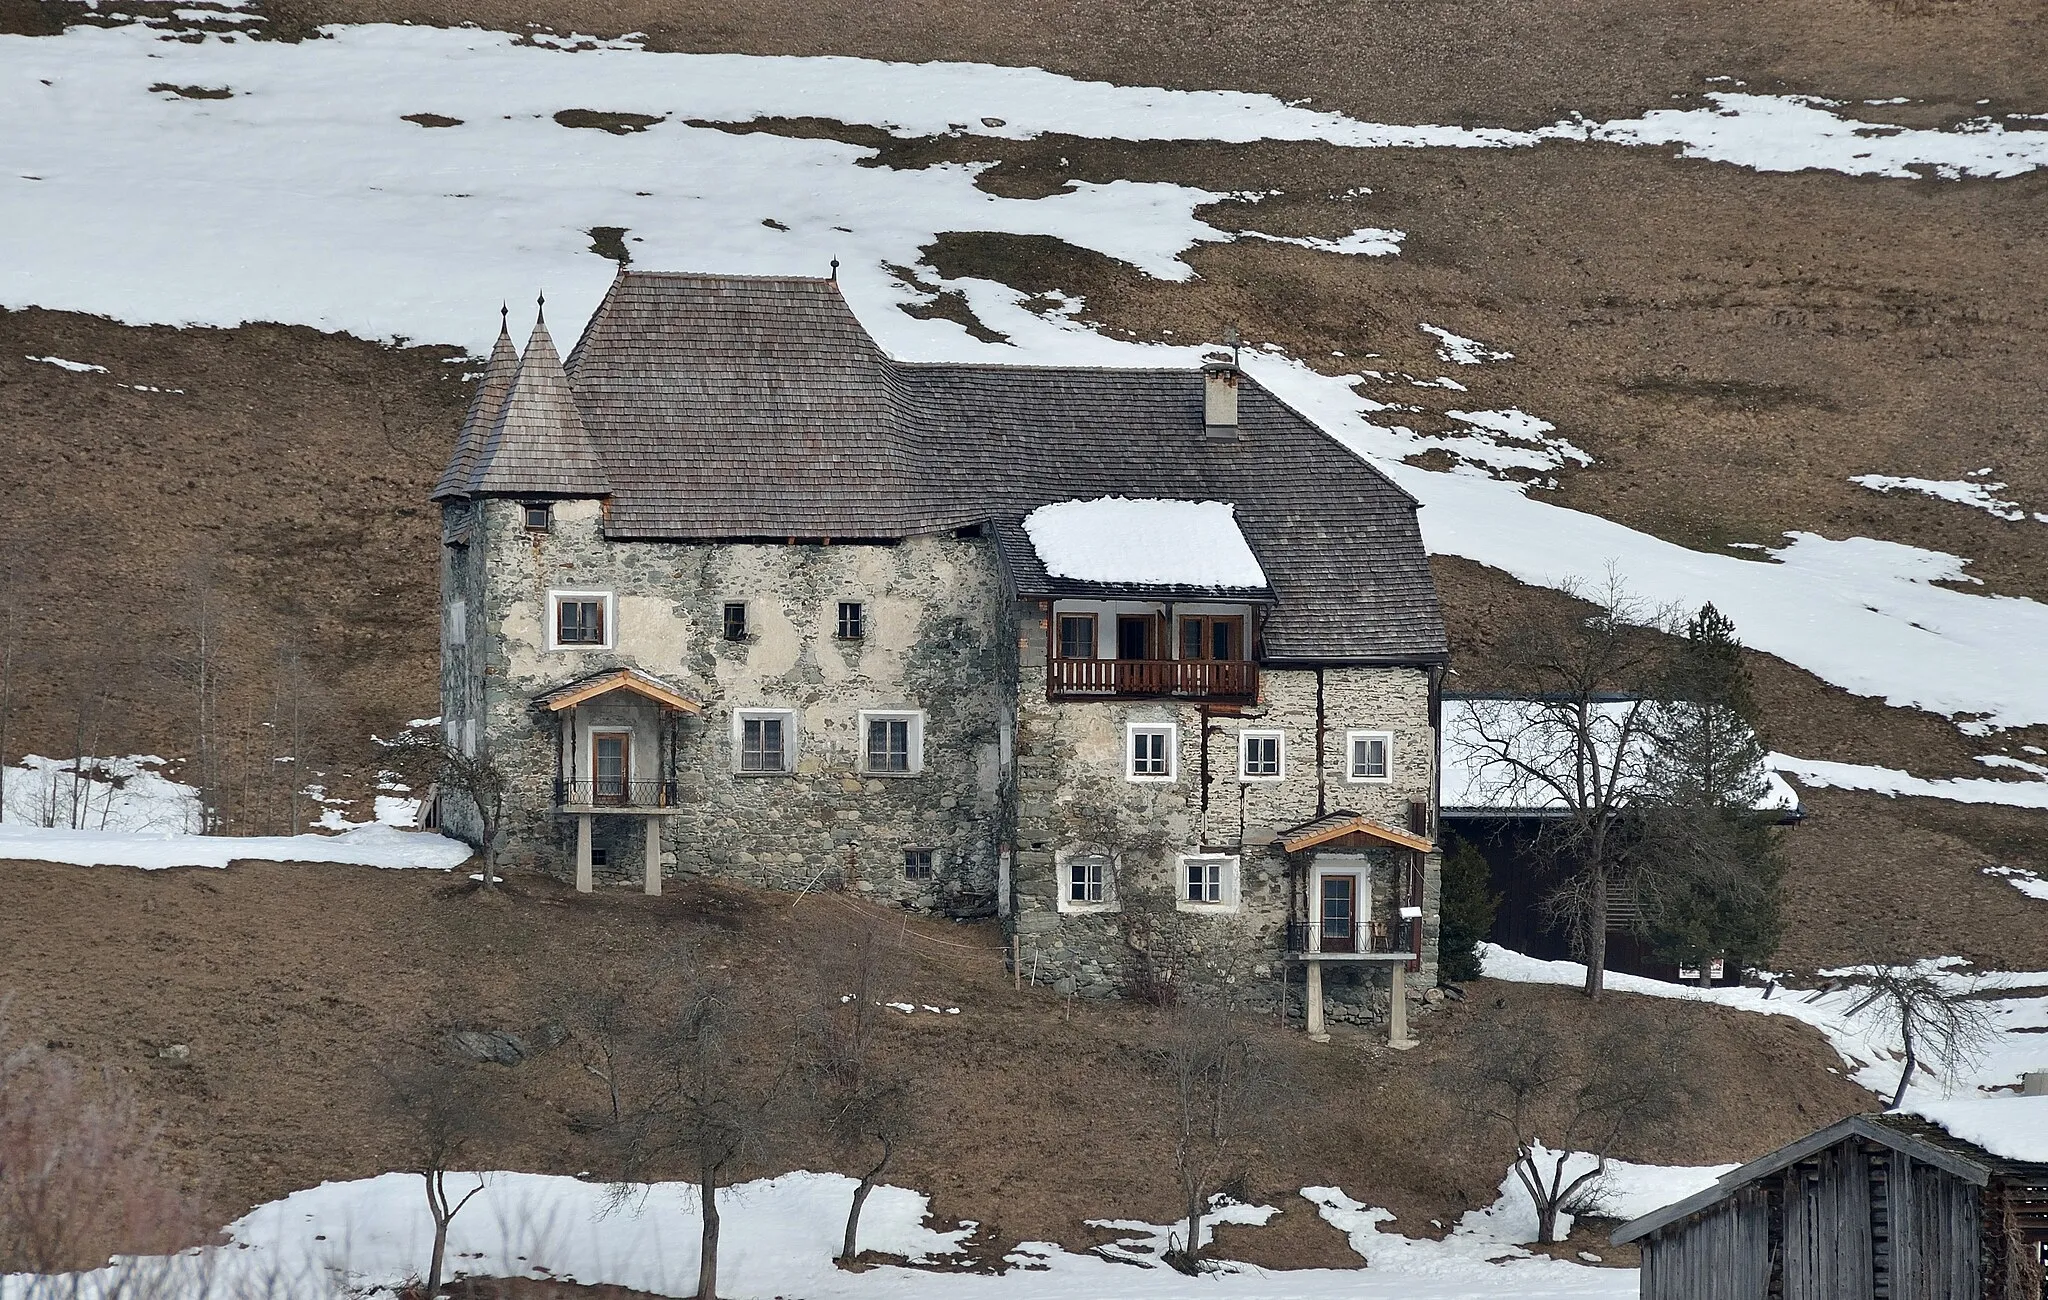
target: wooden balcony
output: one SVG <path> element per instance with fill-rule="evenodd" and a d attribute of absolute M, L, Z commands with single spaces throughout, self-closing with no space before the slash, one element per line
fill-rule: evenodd
<path fill-rule="evenodd" d="M 1048 660 L 1048 698 L 1055 700 L 1149 697 L 1242 700 L 1256 699 L 1258 688 L 1258 665 L 1250 661 L 1121 659 L 1068 659 L 1055 657 Z"/>

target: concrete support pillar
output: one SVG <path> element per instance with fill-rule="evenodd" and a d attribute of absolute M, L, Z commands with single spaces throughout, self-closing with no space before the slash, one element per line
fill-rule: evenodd
<path fill-rule="evenodd" d="M 1399 1050 L 1406 1050 L 1419 1044 L 1408 1036 L 1406 1002 L 1406 962 L 1390 964 L 1390 1000 L 1388 1025 L 1389 1047 Z"/>
<path fill-rule="evenodd" d="M 1306 1029 L 1310 1041 L 1326 1044 L 1330 1039 L 1324 1024 L 1324 1013 L 1321 962 L 1313 960 L 1306 962 L 1305 995 Z"/>
<path fill-rule="evenodd" d="M 644 877 L 644 893 L 650 896 L 659 896 L 662 892 L 661 867 L 661 854 L 663 819 L 651 816 L 643 819 L 645 826 Z"/>
<path fill-rule="evenodd" d="M 592 843 L 593 817 L 587 813 L 577 816 L 577 830 L 575 872 L 575 887 L 578 893 L 589 893 L 593 891 Z"/>

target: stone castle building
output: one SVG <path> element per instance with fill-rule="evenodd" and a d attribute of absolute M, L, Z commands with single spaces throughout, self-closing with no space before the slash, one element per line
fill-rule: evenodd
<path fill-rule="evenodd" d="M 1373 1019 L 1398 971 L 1433 980 L 1437 923 L 1437 704 L 1447 642 L 1410 497 L 1225 360 L 1194 369 L 1127 370 L 900 363 L 879 350 L 830 281 L 621 272 L 565 363 L 539 322 L 522 355 L 503 331 L 434 496 L 444 512 L 443 694 L 448 743 L 492 758 L 513 784 L 501 855 L 578 881 L 712 874 L 779 889 L 850 888 L 916 908 L 1005 918 L 1023 966 L 1085 994 L 1144 993 L 1160 982 L 1231 985 L 1268 1002 L 1284 970 L 1326 986 L 1311 1011 Z"/>

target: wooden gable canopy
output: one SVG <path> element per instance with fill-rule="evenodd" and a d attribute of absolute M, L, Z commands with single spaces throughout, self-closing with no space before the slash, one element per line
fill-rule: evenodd
<path fill-rule="evenodd" d="M 1360 835 L 1390 846 L 1426 853 L 1435 850 L 1432 840 L 1376 822 L 1361 814 L 1337 812 L 1305 824 L 1283 835 L 1280 842 L 1285 851 L 1292 853 L 1319 846 L 1352 835 Z"/>
<path fill-rule="evenodd" d="M 665 708 L 692 714 L 702 714 L 702 705 L 681 693 L 678 689 L 646 673 L 627 668 L 583 679 L 540 697 L 536 702 L 551 712 L 559 712 L 616 690 L 625 690 L 653 701 Z"/>

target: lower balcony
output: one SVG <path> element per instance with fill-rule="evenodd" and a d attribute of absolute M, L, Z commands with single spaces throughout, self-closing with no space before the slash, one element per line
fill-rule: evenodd
<path fill-rule="evenodd" d="M 564 810 L 594 810 L 647 811 L 673 808 L 677 801 L 677 783 L 672 780 L 599 779 L 592 781 L 555 781 L 556 808 Z"/>
<path fill-rule="evenodd" d="M 1055 700 L 1154 697 L 1236 700 L 1253 700 L 1258 694 L 1258 665 L 1252 661 L 1056 658 L 1048 660 L 1048 698 Z"/>
<path fill-rule="evenodd" d="M 1306 922 L 1288 922 L 1286 952 L 1291 960 L 1309 959 L 1347 961 L 1413 961 L 1416 956 L 1410 921 L 1387 922 L 1374 921 L 1348 927 L 1341 923 L 1317 925 Z"/>

